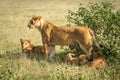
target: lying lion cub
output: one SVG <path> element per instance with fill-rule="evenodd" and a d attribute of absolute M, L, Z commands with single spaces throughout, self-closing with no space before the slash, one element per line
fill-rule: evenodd
<path fill-rule="evenodd" d="M 65 61 L 66 63 L 77 64 L 87 64 L 89 62 L 87 58 L 87 55 L 83 54 L 78 57 L 72 57 L 76 55 L 72 53 L 68 53 L 66 56 Z"/>
<path fill-rule="evenodd" d="M 30 28 L 37 28 L 41 33 L 43 43 L 45 54 L 45 56 L 46 54 L 45 59 L 52 59 L 53 55 L 54 57 L 55 49 L 55 45 L 64 45 L 69 44 L 75 42 L 77 42 L 81 48 L 83 50 L 84 50 L 87 55 L 88 58 L 91 59 L 91 54 L 93 41 L 94 39 L 94 43 L 95 41 L 97 47 L 100 49 L 99 45 L 97 43 L 95 38 L 94 33 L 90 28 L 77 26 L 71 27 L 65 26 L 59 27 L 61 26 L 57 26 L 45 20 L 40 16 L 35 16 L 29 21 L 28 26 Z M 50 55 L 47 54 L 50 53 Z"/>
<path fill-rule="evenodd" d="M 31 52 L 33 56 L 43 55 L 44 54 L 44 50 L 43 46 L 34 46 L 31 42 L 30 40 L 24 39 L 25 40 L 21 39 L 20 39 L 22 50 L 23 53 L 31 54 Z"/>
<path fill-rule="evenodd" d="M 80 64 L 89 66 L 91 68 L 96 69 L 101 68 L 105 68 L 107 64 L 106 65 L 106 61 L 104 57 L 101 53 L 95 52 L 93 52 L 94 57 L 93 55 L 94 58 L 92 62 L 89 61 L 87 57 L 87 55 L 83 54 L 78 56 L 80 57 L 76 58 L 78 57 L 72 57 L 76 55 L 72 53 L 68 53 L 65 59 L 65 63 L 78 64 L 76 65 Z"/>

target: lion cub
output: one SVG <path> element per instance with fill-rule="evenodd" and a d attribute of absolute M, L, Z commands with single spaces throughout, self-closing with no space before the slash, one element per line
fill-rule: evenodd
<path fill-rule="evenodd" d="M 34 56 L 42 55 L 43 57 L 44 51 L 44 50 L 43 46 L 34 46 L 31 42 L 30 40 L 24 39 L 20 39 L 22 50 L 23 53 L 30 54 Z"/>
<path fill-rule="evenodd" d="M 72 53 L 68 53 L 65 59 L 66 64 L 67 63 L 75 64 L 79 65 L 77 64 L 84 64 L 88 63 L 87 55 L 85 55 L 83 54 L 78 57 L 72 57 L 76 55 Z"/>

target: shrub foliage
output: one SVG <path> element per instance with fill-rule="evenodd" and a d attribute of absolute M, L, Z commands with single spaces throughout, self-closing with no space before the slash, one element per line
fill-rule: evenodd
<path fill-rule="evenodd" d="M 90 28 L 95 31 L 94 32 L 97 40 L 97 41 L 101 46 L 102 47 L 102 51 L 104 54 L 108 59 L 108 60 L 113 61 L 118 61 L 119 58 L 120 60 L 120 46 L 119 48 L 120 42 L 120 35 L 119 37 L 120 31 L 120 10 L 115 9 L 114 5 L 109 1 L 104 1 L 99 4 L 95 3 L 97 4 L 90 4 L 86 7 L 85 7 L 81 4 L 80 4 L 78 9 L 77 11 L 73 11 L 69 10 L 67 15 L 66 17 L 68 21 L 69 25 L 71 25 L 71 23 L 81 26 L 86 26 Z"/>

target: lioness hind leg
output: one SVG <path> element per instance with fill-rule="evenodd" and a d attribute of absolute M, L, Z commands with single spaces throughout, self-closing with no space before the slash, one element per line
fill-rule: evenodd
<path fill-rule="evenodd" d="M 87 54 L 88 60 L 89 60 L 93 59 L 91 58 L 92 50 L 92 46 L 90 45 L 85 46 L 87 45 L 81 45 L 83 44 L 79 43 L 80 48 Z"/>
<path fill-rule="evenodd" d="M 87 47 L 86 45 L 86 49 L 88 52 L 88 58 L 91 62 L 93 60 L 92 53 L 92 48 L 93 50 L 92 45 L 88 45 Z"/>

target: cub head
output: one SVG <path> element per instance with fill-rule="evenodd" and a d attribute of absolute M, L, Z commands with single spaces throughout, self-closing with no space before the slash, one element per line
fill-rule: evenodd
<path fill-rule="evenodd" d="M 104 55 L 102 53 L 98 52 L 92 52 L 92 55 L 91 55 L 93 59 L 102 58 L 104 58 Z"/>
<path fill-rule="evenodd" d="M 81 64 L 84 64 L 88 62 L 87 55 L 83 54 L 82 54 L 79 56 L 79 60 Z"/>
<path fill-rule="evenodd" d="M 22 40 L 24 39 L 20 39 L 22 50 L 24 52 L 28 52 L 32 50 L 33 46 L 31 43 L 31 41 L 26 39 Z"/>
<path fill-rule="evenodd" d="M 43 24 L 43 20 L 41 16 L 33 16 L 31 20 L 29 21 L 28 26 L 30 28 L 34 28 L 41 27 Z"/>

